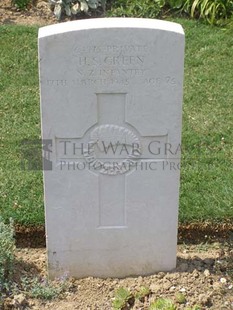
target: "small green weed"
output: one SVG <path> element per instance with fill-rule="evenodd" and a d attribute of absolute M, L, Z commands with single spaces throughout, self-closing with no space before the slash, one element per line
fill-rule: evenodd
<path fill-rule="evenodd" d="M 207 252 L 209 249 L 210 245 L 207 243 L 205 243 L 201 242 L 201 243 L 197 245 L 196 250 L 199 252 Z"/>
<path fill-rule="evenodd" d="M 176 302 L 180 304 L 182 304 L 186 303 L 186 299 L 185 295 L 181 293 L 177 293 L 175 296 Z"/>
<path fill-rule="evenodd" d="M 17 294 L 22 291 L 23 291 L 31 297 L 33 298 L 37 298 L 46 300 L 50 300 L 58 296 L 62 293 L 68 289 L 67 275 L 64 275 L 62 278 L 52 282 L 45 278 L 40 278 L 36 277 L 32 279 L 25 277 L 21 279 L 20 285 L 13 281 L 13 275 L 15 259 L 15 254 L 14 256 L 15 249 L 14 228 L 13 221 L 11 218 L 8 225 L 4 223 L 0 216 L 0 310 L 4 302 L 4 298 L 13 292 Z"/>
<path fill-rule="evenodd" d="M 151 294 L 151 290 L 147 287 L 142 286 L 139 291 L 135 294 L 135 298 L 138 299 L 142 302 L 144 302 L 145 298 L 146 297 L 147 297 Z"/>
<path fill-rule="evenodd" d="M 121 287 L 115 291 L 115 297 L 113 301 L 112 306 L 114 310 L 120 310 L 126 307 L 134 302 L 134 298 L 130 291 L 122 287 Z"/>
<path fill-rule="evenodd" d="M 176 307 L 171 300 L 167 299 L 160 298 L 154 302 L 150 305 L 149 310 L 174 310 L 178 309 Z"/>
<path fill-rule="evenodd" d="M 30 297 L 35 298 L 46 300 L 50 300 L 55 298 L 57 297 L 66 290 L 67 290 L 67 283 L 65 280 L 59 281 L 57 283 L 50 281 L 46 278 L 41 279 L 37 277 L 30 279 L 26 277 L 25 277 L 23 278 L 22 279 L 22 286 L 24 291 L 27 292 Z"/>
<path fill-rule="evenodd" d="M 9 282 L 13 273 L 13 266 L 15 257 L 14 256 L 15 247 L 14 232 L 13 222 L 10 218 L 10 222 L 8 225 L 4 223 L 2 219 L 0 217 L 0 293 L 8 288 Z"/>
<path fill-rule="evenodd" d="M 3 301 L 6 296 L 10 291 L 12 287 L 12 283 L 13 269 L 15 257 L 14 256 L 15 246 L 14 233 L 13 220 L 10 219 L 10 223 L 8 225 L 4 223 L 1 217 L 0 218 L 0 310 L 3 305 Z"/>

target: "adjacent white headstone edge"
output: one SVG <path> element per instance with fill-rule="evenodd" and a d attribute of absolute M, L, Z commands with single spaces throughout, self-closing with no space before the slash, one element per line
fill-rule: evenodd
<path fill-rule="evenodd" d="M 132 18 L 95 18 L 91 19 L 67 22 L 46 26 L 39 29 L 39 38 L 41 38 L 57 34 L 69 32 L 73 31 L 82 30 L 108 28 L 137 28 L 156 29 L 178 33 L 184 35 L 183 29 L 181 25 L 177 23 L 165 21 L 154 19 Z"/>

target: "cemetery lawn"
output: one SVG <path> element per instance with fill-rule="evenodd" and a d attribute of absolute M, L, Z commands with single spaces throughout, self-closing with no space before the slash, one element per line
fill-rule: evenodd
<path fill-rule="evenodd" d="M 180 203 L 179 219 L 181 223 L 187 223 L 207 221 L 216 222 L 231 221 L 233 217 L 232 165 L 233 161 L 232 150 L 233 132 L 232 134 L 233 115 L 232 100 L 233 96 L 232 77 L 233 42 L 232 30 L 216 28 L 193 21 L 182 19 L 172 19 L 184 27 L 186 35 L 186 47 L 183 114 L 182 144 L 183 152 L 182 157 Z M 37 55 L 37 38 L 38 26 L 26 26 L 0 25 L 0 111 L 1 133 L 0 194 L 0 213 L 6 222 L 11 216 L 17 224 L 31 226 L 44 225 L 43 188 L 42 171 L 28 171 L 25 156 L 22 152 L 21 141 L 27 139 L 40 139 L 40 131 L 39 85 Z"/>

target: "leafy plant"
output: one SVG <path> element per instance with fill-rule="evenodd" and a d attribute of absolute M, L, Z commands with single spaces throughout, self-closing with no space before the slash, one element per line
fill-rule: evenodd
<path fill-rule="evenodd" d="M 108 12 L 108 16 L 131 17 L 155 18 L 159 17 L 162 13 L 165 14 L 170 11 L 188 14 L 191 18 L 201 18 L 205 20 L 211 24 L 220 24 L 227 20 L 229 23 L 233 14 L 233 0 L 147 0 L 143 1 L 137 0 L 131 0 L 127 1 L 123 0 L 118 0 L 113 2 L 110 12 Z"/>
<path fill-rule="evenodd" d="M 46 278 L 41 279 L 37 277 L 30 279 L 26 277 L 22 278 L 22 286 L 25 291 L 33 298 L 37 298 L 45 300 L 50 300 L 57 297 L 68 288 L 64 279 L 60 282 L 55 283 L 51 281 L 50 281 Z"/>
<path fill-rule="evenodd" d="M 15 247 L 14 232 L 13 222 L 10 218 L 10 222 L 8 225 L 4 223 L 2 219 L 0 217 L 0 292 L 1 292 L 7 289 L 13 272 L 13 266 L 15 257 L 14 256 Z"/>
<path fill-rule="evenodd" d="M 3 306 L 4 299 L 9 292 L 11 288 L 12 285 L 11 280 L 13 273 L 13 267 L 15 258 L 14 255 L 15 247 L 14 232 L 13 221 L 14 220 L 10 219 L 10 223 L 8 225 L 4 224 L 4 223 L 1 217 L 0 218 L 0 310 Z"/>
<path fill-rule="evenodd" d="M 128 304 L 132 304 L 134 300 L 134 298 L 130 292 L 126 289 L 122 287 L 120 287 L 115 293 L 115 297 L 113 301 L 112 306 L 114 310 L 120 310 L 127 306 Z"/>
<path fill-rule="evenodd" d="M 178 309 L 176 307 L 171 300 L 167 299 L 160 298 L 154 302 L 150 305 L 149 310 L 174 310 Z"/>
<path fill-rule="evenodd" d="M 143 287 L 145 286 L 141 287 L 139 291 L 136 293 L 135 297 L 141 301 L 144 302 L 145 297 L 149 296 L 151 294 L 151 290 L 147 287 Z"/>
<path fill-rule="evenodd" d="M 200 18 L 206 21 L 212 25 L 216 24 L 221 25 L 230 22 L 233 15 L 233 0 L 167 0 L 167 4 L 173 9 L 178 9 L 179 12 L 188 14 L 191 18 Z"/>
<path fill-rule="evenodd" d="M 212 25 L 217 23 L 217 20 L 225 19 L 231 15 L 232 15 L 233 9 L 233 1 L 231 0 L 194 0 L 191 7 L 191 17 L 193 17 L 197 16 L 205 19 Z"/>
<path fill-rule="evenodd" d="M 31 1 L 32 0 L 12 0 L 12 5 L 14 5 L 21 10 L 22 10 L 26 9 L 28 5 Z"/>
<path fill-rule="evenodd" d="M 184 304 L 186 302 L 186 298 L 184 294 L 180 293 L 178 293 L 175 295 L 176 301 L 180 304 Z"/>
<path fill-rule="evenodd" d="M 91 10 L 97 10 L 97 8 L 102 7 L 103 11 L 105 8 L 106 0 L 49 0 L 49 3 L 51 7 L 54 11 L 54 13 L 57 19 L 60 20 L 63 13 L 70 17 L 73 15 L 74 16 L 79 14 L 80 13 L 84 13 L 88 15 L 91 15 Z"/>
<path fill-rule="evenodd" d="M 123 0 L 119 0 L 114 2 L 111 10 L 108 14 L 108 16 L 119 17 L 130 17 L 151 18 L 155 18 L 159 16 L 166 2 L 165 0 L 143 0 L 145 1 L 137 0 L 131 0 L 127 1 Z"/>

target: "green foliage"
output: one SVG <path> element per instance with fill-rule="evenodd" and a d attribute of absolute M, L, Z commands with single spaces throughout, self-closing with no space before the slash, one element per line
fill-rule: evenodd
<path fill-rule="evenodd" d="M 191 11 L 190 13 L 191 17 L 199 17 L 204 19 L 208 21 L 208 23 L 212 25 L 216 24 L 229 17 L 232 16 L 233 12 L 233 0 L 194 0 L 191 7 Z"/>
<path fill-rule="evenodd" d="M 136 293 L 135 298 L 139 299 L 140 301 L 144 302 L 145 297 L 148 297 L 151 293 L 150 289 L 147 287 L 142 286 L 138 292 Z"/>
<path fill-rule="evenodd" d="M 65 280 L 59 281 L 56 283 L 52 282 L 45 278 L 39 279 L 41 278 L 36 277 L 32 279 L 30 279 L 26 277 L 25 277 L 23 278 L 22 279 L 22 286 L 25 293 L 27 292 L 30 297 L 35 298 L 46 300 L 50 300 L 55 298 L 57 297 L 63 292 L 67 289 L 67 284 Z"/>
<path fill-rule="evenodd" d="M 127 1 L 123 0 L 114 1 L 111 9 L 108 13 L 108 16 L 131 17 L 156 18 L 163 14 L 172 13 L 176 13 L 175 12 L 188 14 L 191 18 L 200 18 L 205 20 L 210 24 L 222 24 L 227 21 L 229 22 L 233 14 L 233 0 L 147 0 L 143 1 L 137 0 L 131 0 Z"/>
<path fill-rule="evenodd" d="M 14 254 L 15 250 L 14 227 L 13 222 L 10 218 L 9 224 L 4 224 L 3 220 L 0 217 L 0 309 L 5 297 L 13 292 L 17 294 L 22 291 L 23 291 L 33 298 L 38 298 L 48 300 L 52 299 L 59 296 L 63 292 L 68 288 L 67 276 L 62 277 L 62 278 L 52 282 L 45 279 L 40 279 L 36 277 L 31 279 L 25 277 L 21 279 L 21 284 L 19 285 L 15 282 L 13 280 L 15 258 Z"/>
<path fill-rule="evenodd" d="M 150 305 L 149 310 L 174 310 L 178 309 L 176 307 L 171 300 L 167 299 L 160 298 L 154 302 Z"/>
<path fill-rule="evenodd" d="M 192 307 L 185 308 L 185 310 L 201 310 L 201 307 L 200 307 L 196 305 Z"/>
<path fill-rule="evenodd" d="M 30 2 L 32 1 L 30 0 L 12 0 L 12 4 L 16 6 L 17 8 L 21 10 L 25 10 Z"/>
<path fill-rule="evenodd" d="M 175 9 L 179 9 L 183 6 L 184 2 L 184 0 L 168 0 L 166 1 L 167 3 L 170 7 L 170 8 Z"/>
<path fill-rule="evenodd" d="M 10 222 L 9 225 L 4 224 L 2 218 L 0 218 L 0 292 L 4 291 L 4 290 L 8 289 L 8 285 L 11 278 L 13 272 L 14 256 L 15 247 L 14 232 L 13 222 L 10 218 Z"/>
<path fill-rule="evenodd" d="M 6 296 L 10 291 L 12 286 L 12 278 L 15 258 L 14 255 L 15 248 L 14 231 L 13 222 L 10 218 L 10 222 L 9 225 L 4 224 L 4 223 L 1 217 L 0 218 L 0 309 L 1 309 L 3 305 L 3 301 Z"/>
<path fill-rule="evenodd" d="M 143 0 L 145 1 L 137 0 L 131 0 L 127 1 L 123 0 L 116 0 L 118 1 L 114 1 L 111 11 L 108 12 L 108 16 L 119 17 L 128 17 L 149 18 L 156 18 L 160 15 L 161 11 L 165 4 L 165 0 Z"/>
<path fill-rule="evenodd" d="M 184 294 L 180 293 L 177 293 L 175 296 L 176 302 L 180 304 L 184 304 L 186 302 L 186 298 Z"/>
<path fill-rule="evenodd" d="M 199 221 L 214 218 L 220 220 L 221 214 L 223 219 L 228 217 L 233 218 L 233 208 L 232 204 L 233 196 L 233 192 L 231 188 L 232 170 L 232 153 L 233 149 L 232 144 L 233 134 L 230 128 L 233 121 L 232 104 L 233 89 L 228 87 L 231 79 L 232 73 L 230 69 L 233 55 L 233 39 L 231 31 L 225 31 L 216 27 L 214 28 L 195 21 L 176 19 L 176 22 L 180 22 L 184 26 L 186 37 L 185 77 L 184 90 L 182 142 L 183 155 L 182 159 L 181 180 L 180 203 L 180 212 L 179 217 L 182 222 L 189 222 L 195 220 Z M 192 24 L 192 27 L 187 26 Z"/>
<path fill-rule="evenodd" d="M 42 171 L 31 171 L 22 169 L 22 165 L 23 159 L 21 149 L 21 141 L 25 139 L 30 139 L 34 138 L 39 139 L 40 135 L 39 92 L 38 67 L 37 45 L 38 27 L 14 26 L 13 25 L 7 26 L 1 25 L 0 30 L 0 106 L 1 148 L 0 177 L 0 213 L 6 224 L 11 216 L 15 223 L 19 223 L 25 225 L 39 225 L 44 224 L 43 191 Z"/>
<path fill-rule="evenodd" d="M 50 5 L 53 10 L 56 17 L 59 21 L 61 18 L 62 14 L 64 14 L 70 17 L 76 15 L 80 13 L 84 13 L 88 15 L 91 15 L 91 11 L 96 10 L 101 6 L 104 11 L 105 9 L 106 0 L 49 0 Z"/>
<path fill-rule="evenodd" d="M 127 306 L 127 305 L 133 297 L 131 293 L 126 289 L 122 287 L 120 287 L 120 288 L 116 290 L 114 299 L 112 303 L 112 306 L 114 310 L 120 310 Z"/>
<path fill-rule="evenodd" d="M 185 13 L 189 16 L 193 18 L 200 18 L 206 21 L 212 25 L 223 25 L 230 22 L 231 18 L 233 15 L 233 0 L 168 0 L 167 3 L 173 9 L 178 9 L 180 13 Z"/>

